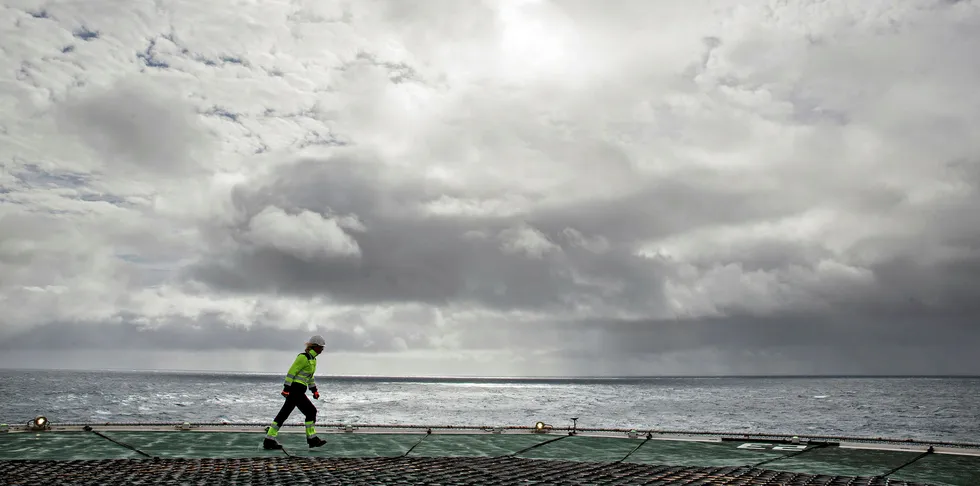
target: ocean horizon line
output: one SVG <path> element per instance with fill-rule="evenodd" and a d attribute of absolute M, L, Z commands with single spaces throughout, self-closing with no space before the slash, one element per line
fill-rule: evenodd
<path fill-rule="evenodd" d="M 316 375 L 320 380 L 349 381 L 401 381 L 459 382 L 472 381 L 484 382 L 503 381 L 617 381 L 671 379 L 779 379 L 876 378 L 880 379 L 893 378 L 932 378 L 961 379 L 980 378 L 980 375 L 961 374 L 856 374 L 706 374 L 622 375 L 455 375 L 383 375 L 359 374 L 339 375 L 330 374 Z M 0 372 L 57 372 L 80 373 L 144 374 L 195 375 L 256 376 L 281 376 L 280 372 L 223 370 L 148 369 L 112 368 L 93 368 L 89 369 L 10 367 L 0 367 Z"/>

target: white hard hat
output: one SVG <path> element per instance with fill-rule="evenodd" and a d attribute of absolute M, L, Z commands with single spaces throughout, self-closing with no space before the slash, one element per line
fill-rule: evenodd
<path fill-rule="evenodd" d="M 325 341 L 323 337 L 319 335 L 314 335 L 308 340 L 306 344 L 308 344 L 318 346 L 325 346 Z"/>

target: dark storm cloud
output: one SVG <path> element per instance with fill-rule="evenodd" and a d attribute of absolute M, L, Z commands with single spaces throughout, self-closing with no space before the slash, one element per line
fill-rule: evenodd
<path fill-rule="evenodd" d="M 115 318 L 97 322 L 52 322 L 0 339 L 0 350 L 46 350 L 50 351 L 86 349 L 103 350 L 172 350 L 195 351 L 260 350 L 290 350 L 298 348 L 314 333 L 325 337 L 327 351 L 353 351 L 372 352 L 401 350 L 408 344 L 414 348 L 425 347 L 425 342 L 407 332 L 400 336 L 397 329 L 390 331 L 367 327 L 356 333 L 353 328 L 333 329 L 319 327 L 312 329 L 285 329 L 273 322 L 264 324 L 260 317 L 255 324 L 246 327 L 232 324 L 219 315 L 207 315 L 192 319 L 171 318 L 160 324 L 149 325 L 141 323 L 138 316 L 120 315 Z M 348 323 L 357 319 L 347 319 Z"/>
<path fill-rule="evenodd" d="M 859 249 L 865 246 L 878 256 L 867 266 L 871 280 L 858 287 L 845 287 L 816 273 L 809 280 L 793 271 L 812 271 L 835 255 L 817 241 L 764 237 L 732 246 L 718 245 L 686 262 L 636 256 L 639 242 L 718 224 L 750 224 L 796 213 L 804 202 L 776 198 L 777 192 L 722 187 L 710 177 L 654 180 L 640 190 L 618 197 L 534 210 L 518 215 L 431 215 L 416 209 L 445 195 L 463 196 L 437 184 L 385 170 L 375 163 L 351 156 L 328 160 L 306 160 L 281 168 L 271 182 L 237 187 L 232 198 L 239 215 L 239 226 L 209 228 L 215 241 L 238 239 L 230 251 L 222 245 L 192 268 L 189 275 L 217 289 L 248 293 L 277 292 L 300 295 L 327 294 L 342 302 L 420 302 L 434 304 L 470 302 L 501 309 L 556 309 L 601 301 L 606 308 L 653 312 L 664 309 L 663 279 L 677 277 L 680 262 L 704 272 L 733 264 L 743 273 L 783 271 L 782 282 L 812 292 L 813 298 L 854 310 L 904 308 L 906 301 L 935 308 L 950 306 L 949 312 L 975 312 L 980 280 L 980 231 L 962 224 L 978 218 L 963 212 L 978 206 L 976 197 L 937 211 L 938 219 L 908 222 L 929 236 L 917 237 L 871 237 L 854 245 Z M 244 244 L 241 237 L 251 218 L 271 205 L 289 212 L 312 211 L 327 217 L 353 215 L 364 225 L 364 231 L 349 231 L 362 253 L 310 260 L 280 248 Z M 499 236 L 524 225 L 541 232 L 556 249 L 536 255 L 507 252 Z M 581 239 L 603 238 L 605 251 L 590 251 Z M 901 209 L 893 198 L 877 199 L 883 210 Z M 943 253 L 953 244 L 968 252 Z M 727 311 L 740 312 L 738 303 Z"/>
<path fill-rule="evenodd" d="M 498 323 L 493 329 L 477 328 L 466 330 L 464 346 L 474 349 L 492 349 L 509 345 L 518 354 L 542 353 L 570 363 L 579 362 L 568 373 L 588 375 L 601 368 L 605 373 L 651 375 L 666 373 L 771 374 L 829 374 L 980 373 L 980 363 L 975 358 L 975 350 L 980 344 L 980 328 L 973 317 L 920 309 L 916 311 L 872 314 L 792 315 L 777 317 L 742 316 L 677 320 L 604 320 L 592 319 L 567 322 L 536 322 L 533 326 Z"/>
<path fill-rule="evenodd" d="M 442 216 L 422 214 L 414 208 L 452 192 L 416 179 L 387 181 L 392 174 L 369 162 L 345 158 L 328 161 L 308 160 L 291 165 L 277 172 L 275 181 L 253 187 L 240 187 L 234 194 L 235 207 L 243 215 L 240 226 L 214 230 L 241 235 L 250 218 L 270 205 L 294 212 L 309 210 L 324 215 L 355 215 L 363 224 L 365 232 L 350 232 L 361 251 L 361 255 L 307 261 L 294 254 L 274 248 L 235 247 L 231 253 L 215 253 L 195 267 L 191 275 L 219 289 L 247 292 L 283 292 L 304 295 L 326 293 L 342 301 L 375 302 L 413 301 L 430 303 L 473 302 L 497 308 L 538 308 L 568 305 L 605 292 L 599 285 L 582 279 L 603 280 L 626 286 L 615 295 L 608 295 L 610 305 L 645 306 L 656 301 L 662 272 L 660 261 L 636 257 L 627 242 L 628 221 L 607 221 L 607 216 L 618 212 L 613 206 L 623 207 L 624 201 L 598 202 L 592 212 L 575 217 L 575 211 L 508 216 Z M 540 256 L 506 252 L 499 236 L 526 224 L 541 231 L 560 251 L 544 251 Z M 623 233 L 609 250 L 599 254 L 578 246 L 565 230 L 585 228 L 589 232 L 606 227 Z"/>
<path fill-rule="evenodd" d="M 351 233 L 362 255 L 320 259 L 312 262 L 283 249 L 237 245 L 229 254 L 223 246 L 192 269 L 191 276 L 220 289 L 242 292 L 283 292 L 305 296 L 324 292 L 342 301 L 369 302 L 424 302 L 428 303 L 473 302 L 501 309 L 564 307 L 595 301 L 599 295 L 605 305 L 648 310 L 662 308 L 662 279 L 672 271 L 662 259 L 635 255 L 639 242 L 712 224 L 746 222 L 789 214 L 800 205 L 789 202 L 773 204 L 766 191 L 722 187 L 719 177 L 704 173 L 687 179 L 662 178 L 621 197 L 592 200 L 510 216 L 422 214 L 414 209 L 445 196 L 466 197 L 436 183 L 386 170 L 372 162 L 347 156 L 331 160 L 305 160 L 276 171 L 274 181 L 236 188 L 232 200 L 240 215 L 238 227 L 212 228 L 216 240 L 244 233 L 250 219 L 270 205 L 295 213 L 306 209 L 322 215 L 355 215 L 367 230 Z M 545 251 L 541 256 L 506 252 L 500 236 L 525 225 L 539 232 L 561 251 Z M 794 249 L 779 248 L 773 255 L 758 254 L 759 265 L 785 260 Z M 591 249 L 585 241 L 600 237 L 606 246 Z M 484 197 L 508 195 L 489 192 Z"/>
<path fill-rule="evenodd" d="M 563 372 L 572 375 L 741 374 L 949 374 L 980 373 L 980 364 L 973 355 L 980 344 L 980 329 L 970 317 L 923 312 L 868 315 L 844 314 L 831 316 L 739 317 L 675 320 L 598 320 L 511 322 L 500 320 L 458 328 L 461 348 L 476 352 L 510 348 L 513 358 L 530 362 L 536 359 L 552 359 L 563 363 Z M 36 350 L 54 352 L 84 349 L 141 351 L 172 350 L 219 352 L 234 350 L 295 350 L 314 332 L 326 337 L 328 351 L 390 352 L 406 349 L 434 349 L 416 332 L 423 329 L 369 329 L 358 333 L 345 329 L 285 330 L 274 325 L 256 324 L 247 329 L 224 322 L 219 316 L 206 316 L 193 320 L 170 322 L 152 329 L 133 322 L 116 323 L 62 322 L 44 325 L 0 342 L 0 351 Z M 353 315 L 344 319 L 354 323 Z"/>
<path fill-rule="evenodd" d="M 777 193 L 749 185 L 737 185 L 720 173 L 708 171 L 683 171 L 676 175 L 659 178 L 653 178 L 636 175 L 636 180 L 642 182 L 641 187 L 606 199 L 587 199 L 555 209 L 538 210 L 529 215 L 528 219 L 546 230 L 554 232 L 570 227 L 586 233 L 605 236 L 617 244 L 633 245 L 715 224 L 740 223 L 744 224 L 791 215 L 806 206 L 806 200 L 784 200 L 777 203 L 773 198 Z"/>
<path fill-rule="evenodd" d="M 790 315 L 775 317 L 741 316 L 683 321 L 592 321 L 577 323 L 570 328 L 588 329 L 598 326 L 605 330 L 598 345 L 632 353 L 656 353 L 691 350 L 703 347 L 756 352 L 773 348 L 812 347 L 837 350 L 844 354 L 858 355 L 872 353 L 874 349 L 913 343 L 917 345 L 946 347 L 957 344 L 980 343 L 980 328 L 966 317 L 937 314 L 901 315 L 893 313 L 872 315 L 850 314 L 818 316 Z"/>

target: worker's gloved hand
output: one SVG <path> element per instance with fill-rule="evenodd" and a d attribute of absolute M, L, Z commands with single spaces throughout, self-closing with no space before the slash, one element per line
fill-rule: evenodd
<path fill-rule="evenodd" d="M 312 391 L 314 400 L 315 399 L 319 399 L 320 394 L 319 393 L 316 387 L 309 389 Z"/>
<path fill-rule="evenodd" d="M 281 395 L 288 398 L 289 394 L 288 386 L 284 386 L 283 391 L 282 389 Z"/>

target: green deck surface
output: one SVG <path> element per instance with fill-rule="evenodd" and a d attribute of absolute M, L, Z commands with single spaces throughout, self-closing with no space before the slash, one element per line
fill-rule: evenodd
<path fill-rule="evenodd" d="M 828 447 L 812 450 L 798 456 L 783 459 L 770 463 L 771 467 L 786 471 L 819 474 L 831 470 L 838 474 L 847 475 L 877 475 L 882 474 L 915 458 L 919 453 L 910 452 L 843 449 L 835 447 Z M 903 470 L 892 477 L 901 478 Z M 927 460 L 936 456 L 931 455 L 920 460 Z"/>
<path fill-rule="evenodd" d="M 831 446 L 804 451 L 774 449 L 778 444 L 754 444 L 746 446 L 740 441 L 711 442 L 659 439 L 654 440 L 524 433 L 492 434 L 488 433 L 445 434 L 414 431 L 406 433 L 323 433 L 327 446 L 309 450 L 301 433 L 282 433 L 279 438 L 290 456 L 335 457 L 399 457 L 410 450 L 413 457 L 493 457 L 506 456 L 539 445 L 518 455 L 523 458 L 613 463 L 617 462 L 679 466 L 752 466 L 763 462 L 766 469 L 813 474 L 851 476 L 874 476 L 883 474 L 919 456 L 920 452 L 846 448 Z M 107 437 L 159 458 L 241 458 L 283 456 L 283 452 L 261 450 L 262 432 L 144 431 L 98 431 Z M 146 459 L 139 453 L 90 432 L 81 431 L 0 433 L 0 460 Z M 946 486 L 980 486 L 980 457 L 932 453 L 888 476 L 892 479 Z"/>

